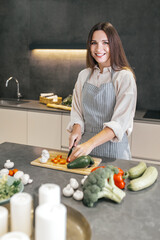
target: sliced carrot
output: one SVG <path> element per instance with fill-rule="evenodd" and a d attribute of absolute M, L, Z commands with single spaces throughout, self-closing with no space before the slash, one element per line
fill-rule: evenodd
<path fill-rule="evenodd" d="M 15 175 L 14 174 L 13 170 L 9 170 L 9 175 L 11 176 Z"/>
<path fill-rule="evenodd" d="M 58 155 L 54 158 L 59 159 L 63 158 L 62 157 L 62 155 Z"/>
<path fill-rule="evenodd" d="M 66 164 L 66 159 L 61 159 L 60 162 L 60 164 Z"/>
<path fill-rule="evenodd" d="M 18 170 L 19 169 L 13 169 L 13 173 L 15 174 Z"/>
<path fill-rule="evenodd" d="M 55 158 L 51 159 L 52 162 L 55 162 L 53 161 L 57 158 Z"/>
<path fill-rule="evenodd" d="M 59 161 L 58 159 L 54 159 L 53 161 L 56 165 Z"/>

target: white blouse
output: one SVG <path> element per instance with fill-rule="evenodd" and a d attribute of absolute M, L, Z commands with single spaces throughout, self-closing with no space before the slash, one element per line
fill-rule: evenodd
<path fill-rule="evenodd" d="M 135 80 L 133 75 L 131 71 L 127 70 L 115 71 L 111 80 L 111 67 L 107 67 L 103 69 L 103 73 L 100 73 L 100 69 L 97 67 L 95 67 L 94 71 L 90 78 L 88 82 L 98 87 L 102 84 L 111 82 L 112 80 L 115 89 L 116 97 L 116 102 L 113 115 L 111 121 L 103 123 L 103 128 L 107 127 L 111 128 L 114 132 L 116 136 L 112 141 L 121 141 L 125 132 L 126 132 L 128 136 L 131 134 L 133 127 L 133 120 L 135 113 L 137 97 L 137 89 Z M 67 129 L 70 132 L 72 132 L 73 126 L 75 124 L 80 124 L 82 135 L 84 132 L 84 122 L 81 103 L 82 93 L 82 87 L 88 76 L 91 72 L 91 68 L 86 68 L 79 73 L 78 78 L 73 91 L 73 95 L 71 115 L 71 119 Z"/>

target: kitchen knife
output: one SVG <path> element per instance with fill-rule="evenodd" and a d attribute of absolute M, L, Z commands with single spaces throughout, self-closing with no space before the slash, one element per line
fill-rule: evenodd
<path fill-rule="evenodd" d="M 74 147 L 74 144 L 76 140 L 75 138 L 73 145 L 69 151 L 69 152 L 67 156 L 67 162 L 68 160 L 68 159 L 72 152 Z"/>

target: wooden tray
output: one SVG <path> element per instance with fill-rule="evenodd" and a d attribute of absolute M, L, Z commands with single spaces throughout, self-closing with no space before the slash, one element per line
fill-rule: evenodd
<path fill-rule="evenodd" d="M 67 164 L 64 165 L 59 163 L 56 164 L 51 161 L 51 159 L 55 158 L 55 157 L 60 154 L 63 156 L 61 157 L 67 159 L 67 152 L 53 151 L 49 151 L 50 155 L 50 157 L 47 163 L 40 163 L 40 157 L 31 162 L 31 165 L 33 165 L 41 167 L 49 168 L 63 171 L 75 173 L 86 175 L 89 175 L 92 169 L 96 167 L 101 163 L 102 159 L 93 157 L 95 163 L 91 166 L 93 167 L 86 168 L 70 169 L 67 168 Z"/>
<path fill-rule="evenodd" d="M 71 111 L 71 107 L 70 107 L 63 105 L 57 104 L 49 103 L 48 102 L 47 107 L 57 108 L 58 109 L 67 110 Z"/>
<path fill-rule="evenodd" d="M 40 103 L 47 104 L 51 103 L 52 105 L 52 103 L 56 104 L 60 104 L 62 101 L 62 97 L 58 97 L 58 101 L 57 102 L 53 102 L 53 99 L 49 99 L 46 97 L 41 97 L 40 95 L 39 99 Z"/>

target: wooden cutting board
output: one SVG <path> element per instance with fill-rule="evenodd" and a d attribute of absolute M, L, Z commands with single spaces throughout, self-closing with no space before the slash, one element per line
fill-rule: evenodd
<path fill-rule="evenodd" d="M 63 105 L 57 104 L 49 103 L 48 102 L 47 107 L 57 108 L 58 109 L 67 110 L 71 111 L 71 107 L 70 107 Z"/>
<path fill-rule="evenodd" d="M 92 169 L 96 167 L 101 163 L 102 159 L 93 157 L 95 163 L 91 166 L 93 167 L 85 168 L 69 169 L 67 168 L 67 164 L 64 165 L 59 163 L 56 164 L 51 161 L 51 159 L 55 158 L 59 154 L 63 156 L 61 157 L 66 159 L 68 154 L 67 152 L 53 151 L 49 151 L 50 155 L 50 157 L 47 162 L 48 163 L 40 163 L 40 157 L 31 162 L 31 165 L 42 167 L 54 169 L 69 172 L 76 173 L 78 174 L 89 175 Z"/>

